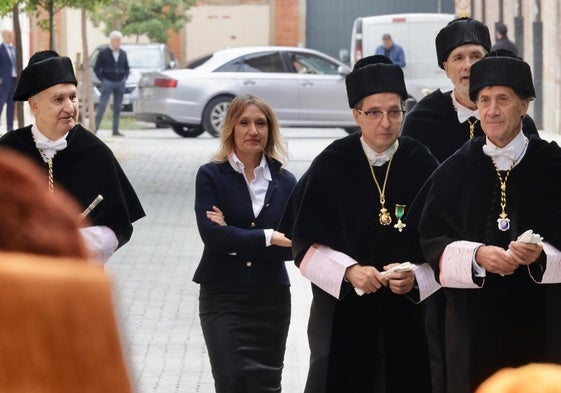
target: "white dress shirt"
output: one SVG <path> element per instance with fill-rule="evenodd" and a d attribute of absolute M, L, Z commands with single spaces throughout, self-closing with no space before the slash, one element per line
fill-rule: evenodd
<path fill-rule="evenodd" d="M 233 151 L 229 156 L 229 163 L 235 171 L 243 175 L 247 185 L 251 200 L 254 216 L 257 217 L 264 206 L 266 194 L 269 184 L 272 179 L 269 167 L 264 155 L 263 154 L 259 165 L 254 170 L 254 180 L 249 181 L 245 174 L 245 167 L 243 163 Z M 264 229 L 266 246 L 271 246 L 271 238 L 274 231 L 273 229 Z"/>
<path fill-rule="evenodd" d="M 456 111 L 459 123 L 463 123 L 469 119 L 469 118 L 474 117 L 479 120 L 480 118 L 478 109 L 473 110 L 464 106 L 457 101 L 453 89 L 451 95 L 453 105 Z"/>
<path fill-rule="evenodd" d="M 371 148 L 361 136 L 360 140 L 363 149 L 368 159 L 373 166 L 382 166 L 392 158 L 394 154 L 397 150 L 399 146 L 399 141 L 396 139 L 392 145 L 388 149 L 381 153 L 378 153 Z"/>

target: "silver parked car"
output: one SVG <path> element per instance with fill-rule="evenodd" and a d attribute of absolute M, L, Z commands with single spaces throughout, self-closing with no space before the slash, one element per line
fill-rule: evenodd
<path fill-rule="evenodd" d="M 123 100 L 122 112 L 127 113 L 132 111 L 133 103 L 138 97 L 138 83 L 142 72 L 157 71 L 176 68 L 178 63 L 170 49 L 166 44 L 158 43 L 136 44 L 128 43 L 124 43 L 120 46 L 127 54 L 127 59 L 129 63 L 130 72 L 126 82 L 125 93 Z M 98 47 L 93 51 L 90 57 L 90 74 L 92 82 L 92 97 L 96 108 L 101 94 L 100 90 L 101 84 L 93 70 L 100 50 L 109 45 L 105 44 Z"/>
<path fill-rule="evenodd" d="M 168 70 L 157 72 L 143 73 L 139 83 L 139 98 L 135 101 L 133 116 L 138 120 L 168 125 L 181 137 L 196 137 L 206 131 L 215 137 L 219 135 L 229 103 L 236 95 L 251 94 L 261 97 L 272 106 L 282 126 L 319 127 L 341 127 L 350 132 L 357 129 L 346 97 L 345 75 L 351 71 L 347 65 L 327 55 L 315 50 L 296 47 L 242 47 L 219 50 L 194 61 L 185 69 Z"/>

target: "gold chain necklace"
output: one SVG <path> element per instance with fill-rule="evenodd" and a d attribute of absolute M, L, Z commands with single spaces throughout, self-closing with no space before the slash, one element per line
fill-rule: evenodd
<path fill-rule="evenodd" d="M 510 173 L 515 164 L 516 161 L 513 162 L 510 168 L 506 171 L 505 178 L 503 179 L 498 168 L 493 159 L 492 161 L 493 165 L 498 176 L 500 184 L 501 199 L 500 204 L 501 208 L 501 212 L 497 221 L 498 229 L 502 231 L 508 231 L 510 228 L 510 220 L 506 212 L 506 199 L 507 181 Z"/>
<path fill-rule="evenodd" d="M 53 165 L 53 161 L 54 155 L 52 158 L 48 158 L 42 150 L 38 148 L 38 150 L 41 156 L 48 166 L 48 189 L 50 193 L 54 193 L 54 176 Z M 32 137 L 35 144 L 36 144 L 36 139 L 32 132 Z M 55 150 L 55 154 L 56 156 L 56 152 Z"/>
<path fill-rule="evenodd" d="M 52 158 L 50 159 L 49 159 L 47 163 L 48 165 L 48 188 L 50 193 L 53 193 L 54 191 L 54 181 L 53 166 L 53 162 Z"/>
<path fill-rule="evenodd" d="M 475 126 L 479 120 L 477 119 L 475 119 L 472 123 L 468 118 L 467 121 L 469 125 L 469 136 L 471 140 L 474 136 L 474 130 Z"/>
<path fill-rule="evenodd" d="M 378 189 L 380 198 L 379 199 L 381 207 L 379 215 L 379 221 L 381 225 L 386 226 L 391 224 L 392 220 L 390 215 L 385 207 L 385 191 L 389 173 L 390 167 L 393 159 L 393 155 L 388 163 L 382 188 L 380 186 L 377 180 L 372 166 L 367 156 L 367 161 L 374 181 Z"/>

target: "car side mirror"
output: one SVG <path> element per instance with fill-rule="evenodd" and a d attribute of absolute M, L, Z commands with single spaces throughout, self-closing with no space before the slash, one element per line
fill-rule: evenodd
<path fill-rule="evenodd" d="M 173 69 L 177 67 L 177 62 L 173 60 L 171 61 L 170 62 L 168 66 L 169 69 Z"/>

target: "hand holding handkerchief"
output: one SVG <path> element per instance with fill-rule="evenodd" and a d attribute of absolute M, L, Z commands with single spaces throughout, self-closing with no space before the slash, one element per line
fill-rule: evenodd
<path fill-rule="evenodd" d="M 415 265 L 409 262 L 404 262 L 402 263 L 397 265 L 388 270 L 381 272 L 382 276 L 385 276 L 392 273 L 396 272 L 400 272 L 411 271 L 415 269 Z M 364 291 L 358 288 L 354 288 L 355 292 L 360 296 L 364 295 Z"/>

